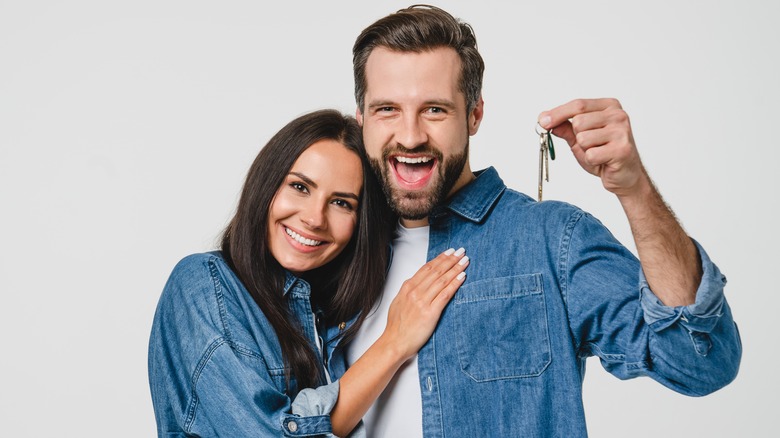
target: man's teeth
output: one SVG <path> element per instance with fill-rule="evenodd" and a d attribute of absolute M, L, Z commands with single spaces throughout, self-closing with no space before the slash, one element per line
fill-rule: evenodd
<path fill-rule="evenodd" d="M 321 245 L 322 241 L 313 240 L 311 239 L 305 238 L 290 229 L 285 227 L 286 233 L 296 241 L 304 245 L 311 246 L 316 246 Z"/>
<path fill-rule="evenodd" d="M 432 158 L 427 156 L 411 157 L 398 156 L 394 158 L 399 162 L 409 164 L 414 164 L 425 163 L 429 162 Z"/>

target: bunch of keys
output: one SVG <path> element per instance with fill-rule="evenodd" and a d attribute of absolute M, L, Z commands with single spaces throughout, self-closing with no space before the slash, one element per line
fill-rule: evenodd
<path fill-rule="evenodd" d="M 538 190 L 538 201 L 542 201 L 542 192 L 543 182 L 545 181 L 549 182 L 549 163 L 548 158 L 554 160 L 555 160 L 555 152 L 550 131 L 548 131 L 543 128 L 537 123 L 536 133 L 540 136 L 539 163 Z"/>

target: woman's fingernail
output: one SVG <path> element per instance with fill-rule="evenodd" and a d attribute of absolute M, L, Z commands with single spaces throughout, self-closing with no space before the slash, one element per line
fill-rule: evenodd
<path fill-rule="evenodd" d="M 455 251 L 454 255 L 456 256 L 460 256 L 464 254 L 465 252 L 465 248 L 462 247 Z"/>
<path fill-rule="evenodd" d="M 467 256 L 465 256 L 459 260 L 458 264 L 460 265 L 464 265 L 469 262 L 469 257 Z"/>
<path fill-rule="evenodd" d="M 447 250 L 446 250 L 444 254 L 449 256 L 450 255 L 451 255 L 456 251 L 452 248 L 451 248 Z"/>
<path fill-rule="evenodd" d="M 539 123 L 543 128 L 547 129 L 547 127 L 550 123 L 551 121 L 551 117 L 548 115 L 544 115 L 546 116 L 541 117 L 539 121 Z"/>
<path fill-rule="evenodd" d="M 462 272 L 458 274 L 456 278 L 459 280 L 463 280 L 465 278 L 466 274 L 465 272 Z"/>

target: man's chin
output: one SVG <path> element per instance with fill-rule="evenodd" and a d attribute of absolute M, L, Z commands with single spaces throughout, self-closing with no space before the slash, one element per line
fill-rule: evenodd
<path fill-rule="evenodd" d="M 406 220 L 420 220 L 426 218 L 434 206 L 431 197 L 431 193 L 407 193 L 403 194 L 396 194 L 393 198 L 391 204 L 392 209 L 402 218 Z"/>

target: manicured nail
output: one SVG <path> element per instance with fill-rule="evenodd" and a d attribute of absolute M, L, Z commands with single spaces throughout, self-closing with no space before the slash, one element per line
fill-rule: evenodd
<path fill-rule="evenodd" d="M 456 256 L 460 256 L 464 254 L 465 252 L 465 248 L 461 247 L 453 254 Z"/>
<path fill-rule="evenodd" d="M 458 274 L 456 278 L 459 280 L 463 280 L 465 278 L 466 274 L 465 272 L 462 272 Z"/>
<path fill-rule="evenodd" d="M 446 250 L 444 254 L 448 256 L 453 254 L 456 251 L 452 248 L 451 248 L 447 250 Z"/>
<path fill-rule="evenodd" d="M 539 123 L 543 128 L 547 129 L 547 127 L 550 123 L 551 121 L 551 117 L 548 115 L 544 115 L 546 116 L 541 117 L 539 121 Z"/>
<path fill-rule="evenodd" d="M 464 265 L 469 262 L 469 257 L 467 256 L 465 256 L 459 260 L 458 264 L 460 265 Z"/>

